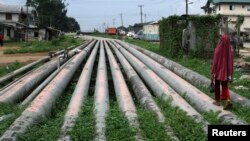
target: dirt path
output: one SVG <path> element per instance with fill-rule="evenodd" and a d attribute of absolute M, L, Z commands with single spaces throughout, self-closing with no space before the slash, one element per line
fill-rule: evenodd
<path fill-rule="evenodd" d="M 32 53 L 16 54 L 3 54 L 3 51 L 7 49 L 16 49 L 19 47 L 10 47 L 2 46 L 4 47 L 0 47 L 0 66 L 5 66 L 7 65 L 18 61 L 19 62 L 25 63 L 29 63 L 37 60 L 49 54 L 47 53 Z"/>

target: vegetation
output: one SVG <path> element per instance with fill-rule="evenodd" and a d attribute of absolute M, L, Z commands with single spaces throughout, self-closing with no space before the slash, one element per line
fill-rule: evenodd
<path fill-rule="evenodd" d="M 167 18 L 163 18 L 159 23 L 160 25 L 159 29 L 160 39 L 160 49 L 167 53 L 172 57 L 182 55 L 183 53 L 188 54 L 192 56 L 199 57 L 208 57 L 210 56 L 209 52 L 213 51 L 214 47 L 216 46 L 219 35 L 218 29 L 218 25 L 220 17 L 208 16 L 190 16 L 186 18 L 179 16 L 171 16 Z M 187 28 L 187 20 L 192 23 L 192 26 L 195 27 L 195 49 L 186 49 L 182 47 L 182 39 L 183 29 Z M 191 46 L 191 42 L 188 44 Z"/>
<path fill-rule="evenodd" d="M 81 43 L 81 41 L 72 37 L 68 36 L 61 36 L 61 37 L 51 40 L 53 41 L 44 42 L 36 41 L 26 42 L 22 42 L 19 44 L 21 47 L 17 49 L 8 49 L 4 51 L 4 54 L 8 54 L 23 53 L 30 53 L 41 52 L 58 51 L 74 45 L 77 45 Z M 9 43 L 12 45 L 18 45 L 18 43 Z"/>
<path fill-rule="evenodd" d="M 22 108 L 20 108 L 16 105 L 1 103 L 0 104 L 0 117 L 4 115 L 13 114 L 15 115 L 13 116 L 12 116 L 9 118 L 1 122 L 0 123 L 1 123 L 0 126 L 0 136 L 7 130 L 17 117 L 19 117 L 24 109 L 24 107 Z"/>
<path fill-rule="evenodd" d="M 80 27 L 77 21 L 72 17 L 68 17 L 67 14 L 67 4 L 64 3 L 67 1 L 63 0 L 27 0 L 27 5 L 29 5 L 35 7 L 38 13 L 38 19 L 40 28 L 41 27 L 47 27 L 51 26 L 56 28 L 57 29 L 67 32 L 73 31 L 75 32 L 80 30 Z"/>
<path fill-rule="evenodd" d="M 19 62 L 15 62 L 15 63 L 8 65 L 4 67 L 0 67 L 0 77 L 1 77 L 11 72 L 13 72 L 13 71 L 18 69 L 22 67 L 24 64 Z"/>

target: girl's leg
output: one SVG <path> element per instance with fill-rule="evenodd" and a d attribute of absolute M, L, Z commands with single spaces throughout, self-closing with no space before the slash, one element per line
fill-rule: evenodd
<path fill-rule="evenodd" d="M 220 80 L 216 80 L 215 78 L 215 100 L 214 104 L 219 106 L 220 104 L 220 98 L 221 100 L 220 95 Z"/>

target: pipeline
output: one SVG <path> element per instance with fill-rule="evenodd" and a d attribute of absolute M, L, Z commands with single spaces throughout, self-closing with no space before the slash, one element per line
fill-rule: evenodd
<path fill-rule="evenodd" d="M 29 64 L 14 71 L 0 78 L 0 84 L 1 84 L 11 79 L 24 72 L 31 69 L 32 68 L 36 65 L 44 62 L 48 62 L 50 59 L 50 58 L 51 57 L 48 56 L 44 57 L 36 61 Z"/>
<path fill-rule="evenodd" d="M 142 81 L 133 68 L 125 58 L 114 45 L 114 43 L 112 42 L 113 44 L 109 43 L 109 44 L 115 52 L 115 53 L 119 60 L 129 81 L 132 85 L 132 88 L 135 94 L 141 105 L 155 113 L 160 123 L 165 124 L 165 118 L 160 109 L 155 102 L 152 97 L 149 91 Z M 179 141 L 178 137 L 176 137 L 171 127 L 166 125 L 165 130 L 166 128 L 166 132 L 171 138 L 172 139 L 176 141 Z"/>
<path fill-rule="evenodd" d="M 116 46 L 135 69 L 138 73 L 144 80 L 151 89 L 155 95 L 165 101 L 170 102 L 171 106 L 175 107 L 179 107 L 179 108 L 187 113 L 187 115 L 191 117 L 196 123 L 200 123 L 202 126 L 203 131 L 207 134 L 207 126 L 209 123 L 205 121 L 201 115 L 190 105 L 180 96 L 168 85 L 159 77 L 151 70 L 146 66 L 138 59 L 131 54 L 119 45 L 117 43 Z"/>
<path fill-rule="evenodd" d="M 99 41 L 95 46 L 90 56 L 83 69 L 80 77 L 74 91 L 68 107 L 64 118 L 64 122 L 61 129 L 61 135 L 59 140 L 62 141 L 70 141 L 71 139 L 71 138 L 68 134 L 71 129 L 72 131 L 72 129 L 75 124 L 75 122 L 80 113 L 81 107 L 85 100 L 88 93 L 91 76 L 95 60 L 96 56 L 99 46 Z"/>
<path fill-rule="evenodd" d="M 65 66 L 66 66 L 69 61 L 65 63 L 61 66 L 62 67 L 58 69 L 52 73 L 49 77 L 44 80 L 46 81 L 44 81 L 26 98 L 25 99 L 20 105 L 21 107 L 26 105 L 32 101 L 32 99 L 33 101 L 35 97 L 48 85 L 53 79 L 64 67 Z"/>
<path fill-rule="evenodd" d="M 109 94 L 108 83 L 107 72 L 105 55 L 103 43 L 102 41 L 100 48 L 100 54 L 99 59 L 97 76 L 95 88 L 94 101 L 94 112 L 96 121 L 95 122 L 95 139 L 93 140 L 100 141 L 106 141 L 105 130 L 106 132 L 106 120 L 107 114 L 109 110 Z"/>
<path fill-rule="evenodd" d="M 36 61 L 26 65 L 27 66 L 24 66 L 4 76 L 0 78 L 0 84 L 1 84 L 15 77 L 20 74 L 21 74 L 26 71 L 31 69 L 32 68 L 36 65 L 40 64 L 41 63 L 48 62 L 50 60 L 50 56 L 46 56 Z M 63 49 L 62 51 L 59 51 L 54 54 L 59 55 L 63 53 Z M 69 49 L 72 49 L 76 47 L 77 46 L 73 46 L 69 47 Z M 78 45 L 79 46 L 82 44 Z"/>
<path fill-rule="evenodd" d="M 129 124 L 136 132 L 135 139 L 138 140 L 143 140 L 140 134 L 139 123 L 137 118 L 136 109 L 130 93 L 127 86 L 122 74 L 122 73 L 116 61 L 114 56 L 111 51 L 106 42 L 104 42 L 105 46 L 105 49 L 107 53 L 110 66 L 112 75 L 113 81 L 114 86 L 117 100 L 120 108 L 128 120 Z"/>
<path fill-rule="evenodd" d="M 21 116 L 15 120 L 15 121 L 10 127 L 3 135 L 0 139 L 1 140 L 7 140 L 11 141 L 11 140 L 15 141 L 16 139 L 17 134 L 22 133 L 24 133 L 27 129 L 31 128 L 34 124 L 39 122 L 43 119 L 48 115 L 50 114 L 52 106 L 56 101 L 57 97 L 61 95 L 73 76 L 75 72 L 79 67 L 83 60 L 91 50 L 93 48 L 93 44 L 90 44 L 81 52 L 74 57 L 70 61 L 60 72 L 43 90 L 35 99 L 27 109 L 23 112 Z"/>
<path fill-rule="evenodd" d="M 0 102 L 7 103 L 14 103 L 18 102 L 23 99 L 38 85 L 49 75 L 55 70 L 56 70 L 57 66 L 58 60 L 53 60 L 49 62 L 38 68 L 30 73 L 29 74 L 18 81 L 20 83 L 16 83 L 3 90 L 3 92 L 0 96 Z M 75 55 L 75 53 L 76 52 L 72 51 L 70 52 L 69 53 L 69 57 L 71 57 Z M 63 59 L 59 62 L 62 64 L 67 61 L 67 58 Z M 85 47 L 85 46 L 87 43 L 79 47 L 81 48 Z M 91 46 L 95 43 L 93 42 L 92 41 L 89 45 Z"/>
<path fill-rule="evenodd" d="M 172 71 L 178 75 L 191 83 L 199 86 L 208 87 L 211 82 L 211 80 L 202 75 L 198 74 L 198 73 L 191 70 L 171 60 L 157 54 L 147 50 L 131 44 L 126 43 L 130 46 L 136 49 L 141 52 L 150 57 L 159 63 L 164 66 L 168 69 Z M 239 103 L 241 106 L 246 107 L 250 107 L 250 100 L 238 94 L 231 90 L 230 89 L 230 94 L 232 101 Z"/>
<path fill-rule="evenodd" d="M 236 115 L 229 111 L 223 110 L 223 107 L 212 104 L 214 100 L 199 90 L 195 87 L 184 80 L 180 77 L 175 74 L 158 63 L 140 52 L 133 48 L 123 43 L 121 43 L 122 46 L 139 59 L 144 63 L 158 75 L 176 91 L 181 95 L 188 98 L 194 105 L 197 110 L 203 112 L 208 112 L 212 111 L 214 112 L 218 112 L 218 118 L 228 123 L 235 124 L 246 124 L 246 122 L 238 118 Z"/>

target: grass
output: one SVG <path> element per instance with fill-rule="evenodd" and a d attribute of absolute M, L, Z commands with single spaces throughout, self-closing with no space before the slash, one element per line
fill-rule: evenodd
<path fill-rule="evenodd" d="M 1 137 L 3 133 L 7 130 L 17 117 L 19 117 L 24 109 L 25 108 L 20 108 L 16 105 L 10 104 L 0 103 L 0 117 L 4 115 L 11 114 L 13 113 L 15 115 L 1 122 L 0 123 L 0 135 Z"/>
<path fill-rule="evenodd" d="M 0 67 L 0 77 L 1 77 L 11 72 L 13 72 L 13 71 L 18 69 L 22 67 L 23 65 L 24 67 L 24 64 L 17 61 L 16 62 L 11 64 L 4 67 Z"/>
<path fill-rule="evenodd" d="M 74 141 L 88 140 L 92 140 L 94 139 L 95 127 L 95 119 L 93 109 L 94 108 L 93 106 L 94 98 L 89 96 L 88 96 L 82 107 L 82 109 L 79 117 L 76 121 L 76 123 L 73 129 L 70 133 L 71 136 Z"/>
<path fill-rule="evenodd" d="M 206 140 L 207 136 L 206 135 L 202 130 L 202 125 L 198 124 L 192 119 L 186 115 L 186 113 L 181 110 L 177 108 L 174 108 L 171 106 L 166 102 L 158 98 L 155 98 L 155 100 L 159 106 L 166 118 L 166 124 L 170 125 L 173 128 L 174 132 L 176 135 L 180 140 L 195 141 L 201 141 Z"/>
<path fill-rule="evenodd" d="M 142 129 L 142 135 L 145 140 L 152 141 L 160 141 L 158 140 L 165 141 L 171 141 L 171 139 L 166 133 L 165 127 L 164 124 L 160 123 L 157 118 L 155 113 L 144 108 L 140 106 L 138 106 L 137 110 L 140 126 L 141 131 Z"/>
<path fill-rule="evenodd" d="M 136 133 L 135 132 L 132 128 L 129 127 L 129 124 L 127 119 L 124 115 L 120 110 L 116 101 L 112 100 L 111 102 L 110 100 L 110 110 L 109 114 L 107 118 L 107 123 L 106 136 L 108 141 L 121 141 L 119 140 L 128 141 L 133 141 L 135 140 L 134 137 Z"/>
<path fill-rule="evenodd" d="M 9 43 L 11 47 L 12 46 L 18 46 L 21 48 L 15 49 L 8 49 L 4 51 L 4 54 L 8 54 L 25 53 L 31 53 L 42 52 L 57 51 L 63 49 L 64 49 L 71 46 L 80 44 L 81 42 L 81 41 L 72 37 L 68 36 L 60 36 L 62 37 L 57 38 L 47 42 L 48 41 L 39 41 L 21 42 L 17 42 Z"/>

